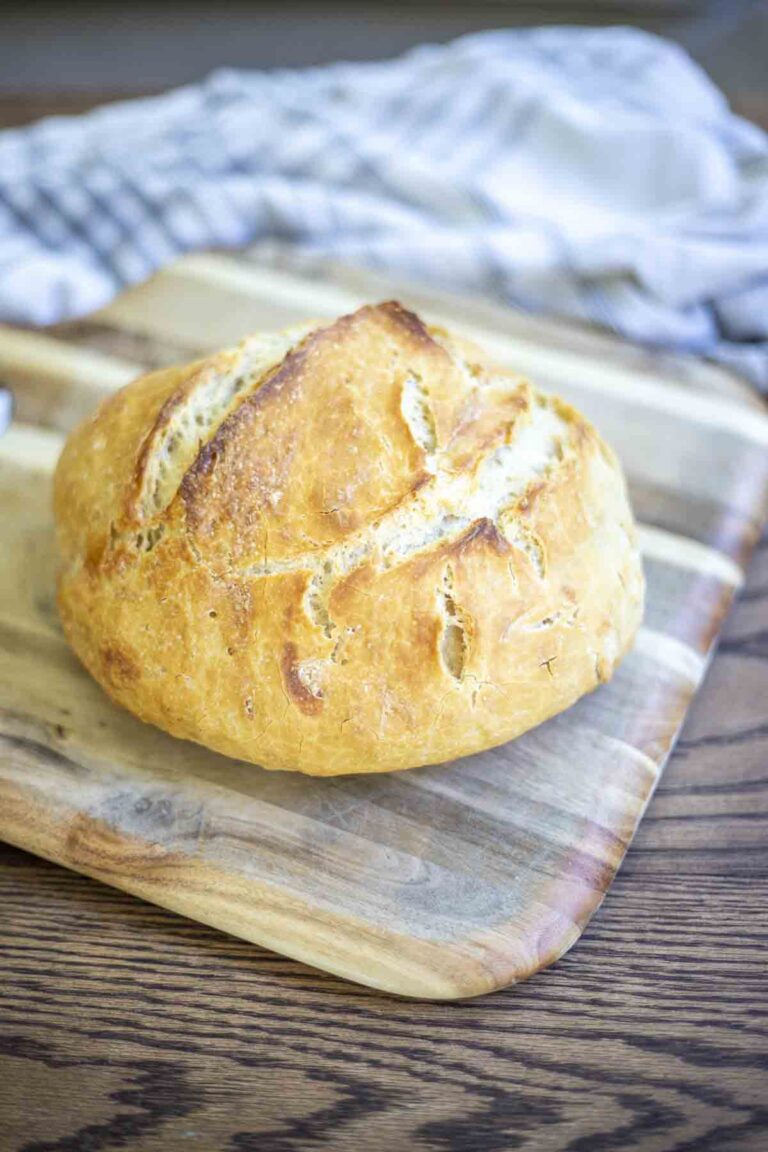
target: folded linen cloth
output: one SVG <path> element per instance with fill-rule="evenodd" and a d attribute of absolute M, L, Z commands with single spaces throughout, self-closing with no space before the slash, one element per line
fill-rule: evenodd
<path fill-rule="evenodd" d="M 47 323 L 86 312 L 186 250 L 279 238 L 319 253 L 506 300 L 526 308 L 589 319 L 650 345 L 698 353 L 731 365 L 768 390 L 768 136 L 730 112 L 724 98 L 680 48 L 647 34 L 624 28 L 601 30 L 559 28 L 483 33 L 443 46 L 422 47 L 394 61 L 275 72 L 218 71 L 203 82 L 157 98 L 120 103 L 78 118 L 58 118 L 0 134 L 0 320 Z"/>

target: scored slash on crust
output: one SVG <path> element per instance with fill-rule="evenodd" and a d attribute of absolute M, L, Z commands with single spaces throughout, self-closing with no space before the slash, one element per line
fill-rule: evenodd
<path fill-rule="evenodd" d="M 273 335 L 246 340 L 233 352 L 228 352 L 204 364 L 173 392 L 161 409 L 142 446 L 137 472 L 138 483 L 135 501 L 135 513 L 144 520 L 164 511 L 178 491 L 186 472 L 191 468 L 205 446 L 210 444 L 221 425 L 263 382 L 312 329 L 312 325 L 306 324 Z"/>
<path fill-rule="evenodd" d="M 448 543 L 459 545 L 488 523 L 502 541 L 524 554 L 540 579 L 547 573 L 544 543 L 521 521 L 520 504 L 532 486 L 565 458 L 572 428 L 553 402 L 535 394 L 528 383 L 510 374 L 486 376 L 462 354 L 466 351 L 444 331 L 425 329 L 420 320 L 397 305 L 382 305 L 422 340 L 433 341 L 450 358 L 464 384 L 468 398 L 482 404 L 483 392 L 497 391 L 518 401 L 508 439 L 467 468 L 454 470 L 450 443 L 440 448 L 429 389 L 417 373 L 407 372 L 402 382 L 400 410 L 415 445 L 423 454 L 427 473 L 405 501 L 335 546 L 315 547 L 287 559 L 253 563 L 231 570 L 244 577 L 259 578 L 291 572 L 308 572 L 309 578 L 303 602 L 305 614 L 330 639 L 337 632 L 328 607 L 333 586 L 367 561 L 389 568 Z M 235 352 L 225 353 L 206 364 L 175 390 L 164 404 L 141 449 L 136 510 L 141 518 L 153 519 L 166 510 L 195 473 L 210 472 L 218 460 L 213 446 L 220 429 L 272 377 L 282 375 L 286 364 L 306 340 L 318 336 L 308 323 L 278 335 L 248 339 Z M 150 551 L 163 534 L 162 524 L 136 533 L 137 547 Z M 448 669 L 458 668 L 459 646 L 451 659 L 442 659 Z"/>

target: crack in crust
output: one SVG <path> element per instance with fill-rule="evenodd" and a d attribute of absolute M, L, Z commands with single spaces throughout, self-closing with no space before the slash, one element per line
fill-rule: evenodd
<path fill-rule="evenodd" d="M 307 572 L 308 580 L 303 602 L 304 613 L 327 638 L 335 638 L 337 630 L 328 607 L 335 585 L 366 563 L 391 569 L 448 544 L 459 551 L 482 535 L 495 551 L 521 550 L 540 579 L 547 573 L 544 548 L 519 518 L 552 470 L 564 462 L 573 431 L 571 416 L 553 400 L 545 400 L 517 376 L 491 375 L 485 378 L 477 365 L 467 360 L 468 347 L 438 329 L 428 330 L 419 318 L 393 302 L 360 312 L 381 312 L 424 345 L 438 346 L 462 379 L 466 397 L 450 441 L 439 449 L 430 391 L 417 373 L 406 373 L 401 390 L 401 414 L 413 440 L 425 454 L 429 469 L 415 480 L 408 496 L 371 524 L 349 534 L 342 542 L 323 548 L 313 547 L 288 559 L 227 566 L 227 575 L 260 579 L 289 572 Z M 139 463 L 143 515 L 155 517 L 171 503 L 173 483 L 186 509 L 188 541 L 194 543 L 194 499 L 206 478 L 212 475 L 234 427 L 257 405 L 295 384 L 297 369 L 311 355 L 315 344 L 331 335 L 340 339 L 360 314 L 352 314 L 325 328 L 297 327 L 280 336 L 245 341 L 235 353 L 226 353 L 193 374 L 168 398 L 141 448 Z M 506 404 L 494 434 L 486 434 L 482 442 L 487 451 L 468 461 L 465 451 L 456 452 L 456 439 L 471 426 L 479 404 L 488 394 L 501 395 Z M 199 432 L 178 458 L 189 465 L 181 476 L 178 461 L 169 473 L 149 464 L 151 450 L 171 457 L 183 430 L 191 421 Z M 144 548 L 160 538 L 163 529 L 147 528 L 140 538 Z M 201 406 L 208 403 L 214 407 L 201 418 Z"/>
<path fill-rule="evenodd" d="M 555 467 L 561 466 L 566 456 L 563 449 L 569 435 L 569 426 L 557 416 L 542 445 L 541 455 L 534 461 L 528 453 L 525 471 L 499 468 L 496 452 L 481 460 L 474 473 L 453 474 L 440 469 L 407 500 L 378 521 L 331 548 L 307 551 L 287 560 L 253 564 L 240 570 L 241 575 L 260 578 L 292 572 L 308 572 L 309 578 L 304 599 L 304 613 L 330 638 L 336 633 L 329 611 L 329 602 L 335 585 L 367 562 L 382 568 L 394 568 L 448 544 L 459 553 L 482 536 L 495 552 L 509 552 L 511 547 L 523 552 L 539 579 L 546 577 L 545 545 L 519 519 L 529 504 L 531 491 L 537 488 Z M 511 455 L 526 436 L 525 430 L 503 450 Z"/>
<path fill-rule="evenodd" d="M 457 681 L 461 683 L 469 654 L 471 627 L 471 621 L 467 613 L 456 603 L 453 570 L 449 564 L 443 573 L 443 584 L 439 591 L 440 606 L 443 622 L 440 644 L 440 653 L 443 665 L 451 676 Z"/>
<path fill-rule="evenodd" d="M 184 476 L 199 460 L 204 467 L 209 461 L 208 451 L 221 426 L 238 407 L 265 385 L 271 374 L 312 330 L 312 325 L 305 324 L 274 335 L 256 337 L 246 340 L 236 349 L 203 363 L 176 388 L 166 400 L 143 441 L 137 462 L 133 496 L 134 514 L 139 519 L 151 518 L 167 508 L 183 481 Z"/>

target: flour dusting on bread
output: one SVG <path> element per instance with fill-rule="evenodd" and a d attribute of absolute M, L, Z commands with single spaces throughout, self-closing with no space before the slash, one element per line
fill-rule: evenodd
<path fill-rule="evenodd" d="M 205 363 L 191 378 L 182 392 L 173 394 L 149 434 L 139 505 L 139 514 L 146 518 L 162 512 L 178 490 L 182 478 L 204 443 L 209 442 L 226 417 L 285 357 L 312 328 L 308 324 L 281 333 L 252 337 L 232 353 L 225 354 L 219 362 Z"/>

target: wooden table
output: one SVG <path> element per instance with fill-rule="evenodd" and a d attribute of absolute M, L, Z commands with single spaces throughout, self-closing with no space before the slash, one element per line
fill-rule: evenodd
<path fill-rule="evenodd" d="M 275 1152 L 322 1148 L 367 1152 L 430 1149 L 449 1152 L 525 1150 L 726 1152 L 765 1149 L 768 1138 L 766 1091 L 768 992 L 765 949 L 768 925 L 768 541 L 766 534 L 708 677 L 628 858 L 604 906 L 572 953 L 525 985 L 473 1002 L 450 1004 L 407 1002 L 378 996 L 194 924 L 0 844 L 0 1152 L 93 1152 L 122 1148 L 145 1152 L 187 1149 Z"/>

